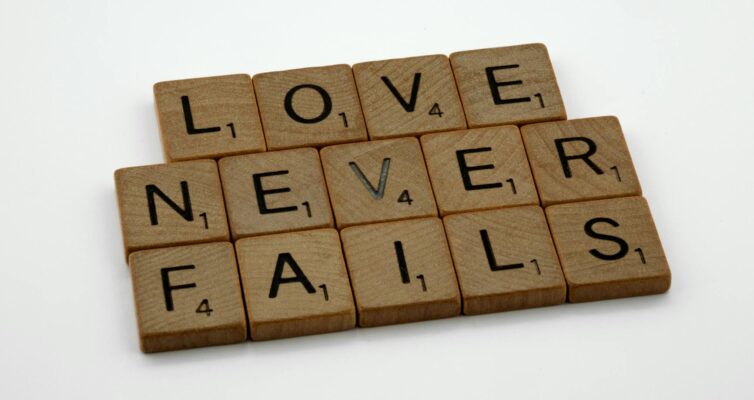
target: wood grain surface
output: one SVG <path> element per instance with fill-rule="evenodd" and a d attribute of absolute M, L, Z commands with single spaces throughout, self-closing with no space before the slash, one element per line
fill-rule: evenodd
<path fill-rule="evenodd" d="M 253 79 L 268 148 L 274 150 L 298 147 L 319 147 L 325 145 L 367 140 L 367 132 L 351 68 L 347 65 L 334 65 L 323 67 L 317 67 L 257 74 Z"/>
<path fill-rule="evenodd" d="M 249 236 L 335 226 L 318 152 L 315 148 L 295 149 L 222 158 L 218 163 L 224 192 L 232 237 L 236 239 Z"/>
<path fill-rule="evenodd" d="M 204 158 L 217 158 L 230 155 L 265 151 L 266 147 L 251 78 L 246 74 L 231 75 L 160 82 L 154 85 L 154 94 L 165 157 L 168 162 Z"/>
<path fill-rule="evenodd" d="M 114 175 L 126 256 L 134 250 L 204 242 L 230 240 L 221 186 L 216 162 L 211 160 L 192 161 L 127 168 L 117 170 Z"/>
<path fill-rule="evenodd" d="M 361 224 L 437 215 L 435 202 L 419 142 L 416 138 L 401 138 L 360 143 L 348 144 L 327 147 L 321 150 L 320 154 L 338 228 Z"/>
<path fill-rule="evenodd" d="M 522 205 L 539 205 L 539 199 L 518 128 L 512 125 L 497 127 L 492 127 L 425 135 L 421 137 L 421 143 L 429 174 L 441 216 L 453 213 Z"/>
<path fill-rule="evenodd" d="M 264 340 L 330 332 L 354 328 L 356 321 L 354 302 L 338 234 L 333 228 L 246 238 L 235 242 L 246 302 L 252 340 Z"/>
<path fill-rule="evenodd" d="M 469 127 L 511 124 L 519 125 L 537 122 L 566 119 L 566 113 L 547 49 L 543 44 L 527 44 L 515 46 L 463 51 L 451 54 L 450 59 Z"/>
<path fill-rule="evenodd" d="M 566 204 L 548 207 L 546 213 L 568 285 L 570 302 L 581 302 L 662 293 L 669 289 L 671 282 L 671 273 L 646 200 L 642 197 L 623 198 Z"/>
<path fill-rule="evenodd" d="M 522 127 L 522 136 L 543 206 L 605 198 L 641 195 L 641 189 L 619 121 L 614 117 L 596 117 L 590 118 L 535 124 Z"/>
<path fill-rule="evenodd" d="M 393 138 L 403 136 L 416 136 L 424 133 L 454 130 L 466 128 L 465 118 L 447 56 L 441 55 L 424 56 L 360 63 L 352 66 L 370 138 L 375 139 Z"/>
<path fill-rule="evenodd" d="M 464 302 L 463 312 L 468 315 L 561 304 L 566 300 L 566 285 L 542 209 L 538 205 L 512 208 L 456 214 L 444 218 L 444 223 Z"/>
<path fill-rule="evenodd" d="M 129 257 L 135 304 L 142 349 L 145 353 L 242 342 L 246 339 L 246 319 L 233 246 L 226 242 L 213 243 L 139 251 Z"/>
<path fill-rule="evenodd" d="M 461 307 L 461 300 L 455 274 L 442 223 L 438 218 L 424 218 L 346 228 L 341 233 L 343 245 L 358 312 L 359 326 L 365 327 L 433 319 L 459 315 Z"/>

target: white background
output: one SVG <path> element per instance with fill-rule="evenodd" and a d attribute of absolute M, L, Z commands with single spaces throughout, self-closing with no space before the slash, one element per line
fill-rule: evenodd
<path fill-rule="evenodd" d="M 375 3 L 308 1 L 299 4 L 201 1 L 147 2 L 0 2 L 0 315 L 0 398 L 142 398 L 378 398 L 754 398 L 754 265 L 752 261 L 754 114 L 754 1 L 651 1 L 552 3 L 527 1 L 449 2 L 380 1 Z M 649 201 L 673 272 L 673 288 L 665 295 L 458 318 L 284 340 L 146 355 L 139 351 L 129 273 L 124 264 L 112 172 L 117 168 L 162 162 L 162 156 L 152 95 L 152 83 L 164 80 L 243 72 L 247 73 L 456 51 L 542 41 L 548 46 L 570 118 L 615 114 L 620 118 L 646 196 Z"/>

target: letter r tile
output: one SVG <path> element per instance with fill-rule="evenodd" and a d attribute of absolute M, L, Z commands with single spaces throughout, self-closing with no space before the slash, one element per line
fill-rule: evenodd
<path fill-rule="evenodd" d="M 419 142 L 415 137 L 385 140 L 329 146 L 320 151 L 324 172 L 334 211 L 337 227 L 342 228 L 355 225 L 437 215 L 436 207 Z"/>
<path fill-rule="evenodd" d="M 564 203 L 616 197 L 641 195 L 641 187 L 618 119 L 614 117 L 597 117 L 526 125 L 520 129 L 541 201 L 543 206 Z"/>

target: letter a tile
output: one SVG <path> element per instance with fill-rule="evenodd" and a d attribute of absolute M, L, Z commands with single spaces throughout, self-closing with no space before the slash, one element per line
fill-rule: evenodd
<path fill-rule="evenodd" d="M 140 251 L 132 253 L 129 260 L 142 349 L 145 353 L 242 342 L 246 339 L 246 319 L 233 246 L 226 242 L 214 243 Z"/>
<path fill-rule="evenodd" d="M 315 230 L 246 238 L 235 242 L 246 302 L 252 340 L 264 340 L 331 332 L 354 328 L 356 320 L 354 302 L 338 234 L 334 229 Z"/>
<path fill-rule="evenodd" d="M 580 302 L 663 293 L 669 289 L 671 282 L 671 273 L 646 200 L 641 197 L 621 198 L 559 205 L 546 208 L 546 213 L 568 285 L 570 302 Z"/>
<path fill-rule="evenodd" d="M 614 117 L 598 117 L 527 125 L 520 129 L 540 197 L 543 206 L 569 202 L 574 202 L 606 198 L 641 195 L 641 188 L 618 119 Z"/>
<path fill-rule="evenodd" d="M 561 304 L 566 299 L 566 285 L 542 209 L 536 205 L 503 209 L 456 214 L 443 218 L 464 302 L 463 313 L 469 315 Z"/>
<path fill-rule="evenodd" d="M 322 149 L 320 154 L 338 228 L 361 224 L 437 215 L 435 203 L 419 143 L 416 138 L 402 138 L 332 146 Z"/>
<path fill-rule="evenodd" d="M 425 218 L 346 228 L 341 233 L 348 267 L 358 310 L 359 326 L 364 327 L 409 322 L 454 316 L 460 314 L 461 302 L 455 274 L 442 223 L 438 218 Z"/>

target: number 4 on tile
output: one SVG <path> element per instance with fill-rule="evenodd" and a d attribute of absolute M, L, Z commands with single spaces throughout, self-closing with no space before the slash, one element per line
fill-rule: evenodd
<path fill-rule="evenodd" d="M 397 201 L 397 202 L 402 203 L 406 203 L 410 206 L 412 204 L 413 200 L 410 196 L 408 190 L 403 190 L 400 195 Z"/>
<path fill-rule="evenodd" d="M 439 117 L 442 117 L 444 113 L 442 112 L 438 103 L 434 103 L 428 114 L 431 115 Z"/>
<path fill-rule="evenodd" d="M 213 311 L 210 307 L 209 304 L 208 299 L 203 299 L 201 303 L 199 305 L 196 310 L 196 313 L 199 314 L 203 313 L 207 316 L 209 317 Z"/>

